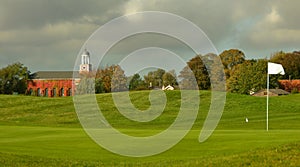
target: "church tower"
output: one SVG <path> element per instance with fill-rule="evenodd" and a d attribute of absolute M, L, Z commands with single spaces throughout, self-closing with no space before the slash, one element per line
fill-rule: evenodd
<path fill-rule="evenodd" d="M 92 71 L 92 65 L 90 63 L 90 53 L 85 49 L 82 55 L 81 56 L 81 61 L 79 73 L 84 73 Z"/>

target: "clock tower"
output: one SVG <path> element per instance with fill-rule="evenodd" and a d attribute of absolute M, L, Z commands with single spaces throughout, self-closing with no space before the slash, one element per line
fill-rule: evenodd
<path fill-rule="evenodd" d="M 85 49 L 82 55 L 81 56 L 81 62 L 80 66 L 79 73 L 84 73 L 92 71 L 92 65 L 90 63 L 90 53 Z"/>

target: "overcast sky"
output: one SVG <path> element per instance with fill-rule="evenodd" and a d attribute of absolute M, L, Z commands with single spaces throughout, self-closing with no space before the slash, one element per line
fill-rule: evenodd
<path fill-rule="evenodd" d="M 299 12 L 300 1 L 296 0 L 272 0 L 268 1 L 254 0 L 225 0 L 191 0 L 187 1 L 177 0 L 152 0 L 148 1 L 136 0 L 84 0 L 21 0 L 0 0 L 0 68 L 19 61 L 29 68 L 32 72 L 44 70 L 73 70 L 74 63 L 81 48 L 90 35 L 102 25 L 117 17 L 127 14 L 144 11 L 161 11 L 173 13 L 183 17 L 193 22 L 204 31 L 213 43 L 219 52 L 232 48 L 237 48 L 245 52 L 247 58 L 262 58 L 269 57 L 272 53 L 282 50 L 287 52 L 296 50 L 300 50 L 299 46 L 300 42 L 300 31 Z"/>

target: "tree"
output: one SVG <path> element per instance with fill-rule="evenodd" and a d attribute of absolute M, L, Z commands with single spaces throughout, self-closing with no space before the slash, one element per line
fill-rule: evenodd
<path fill-rule="evenodd" d="M 242 64 L 245 60 L 245 54 L 241 51 L 237 49 L 229 49 L 231 50 L 226 50 L 222 52 L 219 56 L 220 57 L 224 67 L 224 71 L 226 76 L 226 79 L 229 79 L 235 68 L 238 64 Z"/>
<path fill-rule="evenodd" d="M 154 82 L 155 78 L 154 80 L 154 73 L 155 72 L 151 71 L 149 72 L 148 73 L 148 74 L 144 76 L 144 78 L 146 83 L 149 87 L 150 88 L 154 87 L 152 86 L 155 85 Z"/>
<path fill-rule="evenodd" d="M 174 86 L 178 85 L 177 81 L 176 77 L 177 79 L 176 75 L 175 70 L 171 70 L 171 71 L 164 73 L 162 77 L 163 83 L 164 87 L 165 86 L 169 85 Z"/>
<path fill-rule="evenodd" d="M 180 78 L 180 82 L 179 83 L 180 89 L 193 90 L 199 89 L 197 83 L 197 82 L 192 70 L 191 70 L 189 66 L 185 66 L 180 72 L 180 75 L 178 77 Z"/>
<path fill-rule="evenodd" d="M 125 74 L 125 73 L 119 65 L 115 66 L 114 65 L 113 71 L 113 75 L 111 79 L 111 91 L 116 92 L 123 91 L 127 90 L 127 84 L 126 86 L 127 80 Z"/>
<path fill-rule="evenodd" d="M 80 95 L 87 94 L 94 94 L 95 92 L 95 78 L 88 75 L 82 75 L 79 83 L 77 87 L 76 88 L 76 94 Z"/>
<path fill-rule="evenodd" d="M 161 69 L 157 69 L 156 71 L 152 71 L 148 72 L 148 73 L 145 77 L 144 75 L 145 81 L 149 87 L 162 87 L 163 78 L 162 78 L 165 72 L 165 70 Z"/>
<path fill-rule="evenodd" d="M 124 72 L 120 66 L 118 65 L 112 65 L 107 67 L 103 69 L 98 69 L 96 73 L 96 83 L 95 84 L 96 88 L 100 91 L 95 91 L 101 93 L 103 93 L 101 92 L 108 93 L 112 91 L 122 91 L 127 90 L 127 86 L 126 82 L 127 80 Z"/>
<path fill-rule="evenodd" d="M 101 85 L 102 89 L 101 93 L 102 92 L 107 93 L 111 92 L 111 80 L 113 73 L 113 66 L 107 66 L 106 68 L 100 69 L 97 70 L 95 79 L 96 83 L 94 83 L 98 86 Z M 102 83 L 99 83 L 100 82 Z"/>
<path fill-rule="evenodd" d="M 226 91 L 226 77 L 224 72 L 224 68 L 221 60 L 219 56 L 215 54 L 211 53 L 209 53 L 202 57 L 202 61 L 203 61 L 206 67 L 210 77 L 210 82 L 213 90 L 224 91 Z"/>
<path fill-rule="evenodd" d="M 263 59 L 264 60 L 248 60 L 243 62 L 245 63 L 237 65 L 235 70 L 234 72 L 228 81 L 228 90 L 234 93 L 249 94 L 251 90 L 255 92 L 261 89 L 266 88 L 267 78 L 267 60 Z M 271 86 L 274 86 L 274 81 L 277 79 L 273 78 L 270 82 Z"/>
<path fill-rule="evenodd" d="M 16 92 L 20 94 L 24 94 L 26 92 L 27 84 L 27 80 L 29 79 L 30 73 L 27 67 L 20 63 L 15 63 L 13 64 L 1 69 L 0 72 L 0 93 L 3 94 L 11 94 L 14 92 Z"/>
<path fill-rule="evenodd" d="M 147 86 L 146 86 L 144 81 L 142 79 L 139 74 L 135 73 L 137 74 L 135 74 L 131 77 L 128 78 L 129 82 L 129 90 L 136 90 L 147 89 Z"/>
<path fill-rule="evenodd" d="M 281 77 L 283 78 L 286 79 L 300 79 L 300 53 L 295 51 L 296 52 L 289 53 L 285 53 L 281 51 L 276 53 L 270 58 L 271 63 L 272 62 L 282 64 L 283 67 L 285 71 L 285 75 Z"/>
<path fill-rule="evenodd" d="M 102 78 L 95 78 L 95 93 L 104 93 L 105 92 L 104 89 L 103 83 L 101 79 Z"/>
<path fill-rule="evenodd" d="M 184 82 L 184 85 L 188 84 L 189 85 L 188 87 L 192 86 L 193 88 L 194 86 L 192 83 L 193 77 L 196 79 L 198 87 L 198 89 L 202 90 L 209 89 L 210 87 L 210 82 L 209 75 L 208 71 L 203 62 L 201 58 L 201 55 L 197 55 L 197 56 L 193 58 L 188 62 L 186 63 L 188 64 L 180 73 L 179 77 L 182 78 L 181 86 Z M 190 69 L 193 73 L 193 76 L 191 76 Z"/>

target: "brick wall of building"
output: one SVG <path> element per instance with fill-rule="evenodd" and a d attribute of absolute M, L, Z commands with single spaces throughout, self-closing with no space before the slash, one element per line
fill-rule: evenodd
<path fill-rule="evenodd" d="M 46 80 L 36 79 L 32 79 L 34 80 L 29 80 L 28 83 L 27 90 L 28 94 L 39 96 L 55 97 L 64 96 L 70 96 L 74 94 L 75 92 L 75 91 L 72 86 L 74 82 L 73 81 L 72 79 L 51 80 Z"/>

